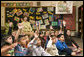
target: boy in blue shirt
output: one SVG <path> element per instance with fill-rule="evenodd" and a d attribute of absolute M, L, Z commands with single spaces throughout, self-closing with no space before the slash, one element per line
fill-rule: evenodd
<path fill-rule="evenodd" d="M 58 41 L 56 42 L 56 46 L 59 51 L 59 53 L 60 55 L 64 53 L 66 54 L 64 55 L 70 55 L 75 56 L 77 54 L 74 52 L 69 48 L 68 47 L 65 42 L 64 35 L 63 34 L 59 34 L 58 37 Z"/>

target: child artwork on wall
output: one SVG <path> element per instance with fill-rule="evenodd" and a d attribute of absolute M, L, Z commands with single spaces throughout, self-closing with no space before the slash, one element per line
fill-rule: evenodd
<path fill-rule="evenodd" d="M 21 9 L 18 9 L 16 13 L 18 17 L 19 16 L 23 14 L 23 13 Z"/>
<path fill-rule="evenodd" d="M 44 10 L 41 8 L 37 8 L 37 12 L 42 12 Z"/>
<path fill-rule="evenodd" d="M 57 21 L 53 21 L 52 24 L 52 26 L 57 26 L 58 24 L 58 22 Z"/>
<path fill-rule="evenodd" d="M 53 15 L 49 15 L 49 21 L 53 21 Z"/>
<path fill-rule="evenodd" d="M 20 18 L 16 16 L 14 18 L 15 21 L 19 22 Z"/>
<path fill-rule="evenodd" d="M 35 8 L 31 8 L 30 7 L 29 12 L 35 12 Z"/>
<path fill-rule="evenodd" d="M 48 12 L 49 11 L 53 11 L 53 7 L 47 7 Z"/>
<path fill-rule="evenodd" d="M 46 25 L 40 25 L 40 29 L 46 29 Z"/>
<path fill-rule="evenodd" d="M 47 19 L 45 20 L 44 21 L 45 25 L 49 25 L 49 20 Z"/>
<path fill-rule="evenodd" d="M 34 16 L 28 16 L 30 17 L 28 18 L 33 20 L 34 18 Z"/>
<path fill-rule="evenodd" d="M 48 18 L 48 14 L 44 14 L 43 16 L 42 14 L 43 19 L 44 19 Z"/>
<path fill-rule="evenodd" d="M 43 24 L 43 21 L 41 20 L 38 21 L 40 22 L 38 23 Z"/>
<path fill-rule="evenodd" d="M 29 16 L 28 12 L 24 12 L 24 14 L 23 15 L 27 17 Z"/>
<path fill-rule="evenodd" d="M 41 23 L 38 21 L 36 21 L 36 25 L 39 25 Z"/>
<path fill-rule="evenodd" d="M 36 16 L 36 19 L 39 20 L 40 19 L 41 21 L 42 17 L 40 16 Z"/>

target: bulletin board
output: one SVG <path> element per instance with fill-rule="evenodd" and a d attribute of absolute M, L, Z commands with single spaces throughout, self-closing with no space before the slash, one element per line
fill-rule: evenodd
<path fill-rule="evenodd" d="M 22 22 L 24 17 L 26 16 L 28 19 L 27 21 L 33 20 L 34 21 L 38 23 L 36 24 L 40 23 L 41 25 L 41 29 L 45 29 L 49 29 L 51 24 L 54 22 L 52 21 L 56 21 L 58 24 L 58 20 L 54 20 L 56 19 L 55 14 L 55 7 L 49 7 L 51 6 L 47 7 L 49 6 L 45 7 L 15 7 L 17 8 L 13 7 L 6 7 L 6 12 L 5 10 L 6 14 L 6 23 L 9 18 L 13 23 L 15 27 L 13 28 L 16 29 L 17 29 L 17 23 L 21 23 Z M 36 29 L 35 26 L 35 24 L 33 24 L 32 28 L 35 29 Z M 55 29 L 57 28 L 54 28 L 54 25 L 53 28 Z M 56 26 L 58 26 L 57 24 Z M 31 23 L 31 25 L 32 25 L 32 24 Z M 46 27 L 47 28 L 45 28 L 45 27 Z"/>

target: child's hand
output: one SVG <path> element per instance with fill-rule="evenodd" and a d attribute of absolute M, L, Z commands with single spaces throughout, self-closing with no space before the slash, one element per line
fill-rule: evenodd
<path fill-rule="evenodd" d="M 63 23 L 64 27 L 66 24 L 66 22 L 64 20 Z"/>
<path fill-rule="evenodd" d="M 35 38 L 38 38 L 38 35 L 36 33 L 34 34 Z"/>
<path fill-rule="evenodd" d="M 11 45 L 11 48 L 15 48 L 13 47 L 17 46 L 17 43 L 15 43 Z"/>
<path fill-rule="evenodd" d="M 19 23 L 18 26 L 19 29 L 22 29 L 23 28 L 22 23 Z"/>

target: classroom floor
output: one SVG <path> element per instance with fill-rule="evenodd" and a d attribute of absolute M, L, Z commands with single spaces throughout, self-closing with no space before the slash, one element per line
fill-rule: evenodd
<path fill-rule="evenodd" d="M 83 40 L 82 40 L 79 38 L 73 37 L 73 38 L 77 43 L 80 47 L 81 48 L 83 49 Z M 76 56 L 83 56 L 83 52 L 80 54 Z"/>

